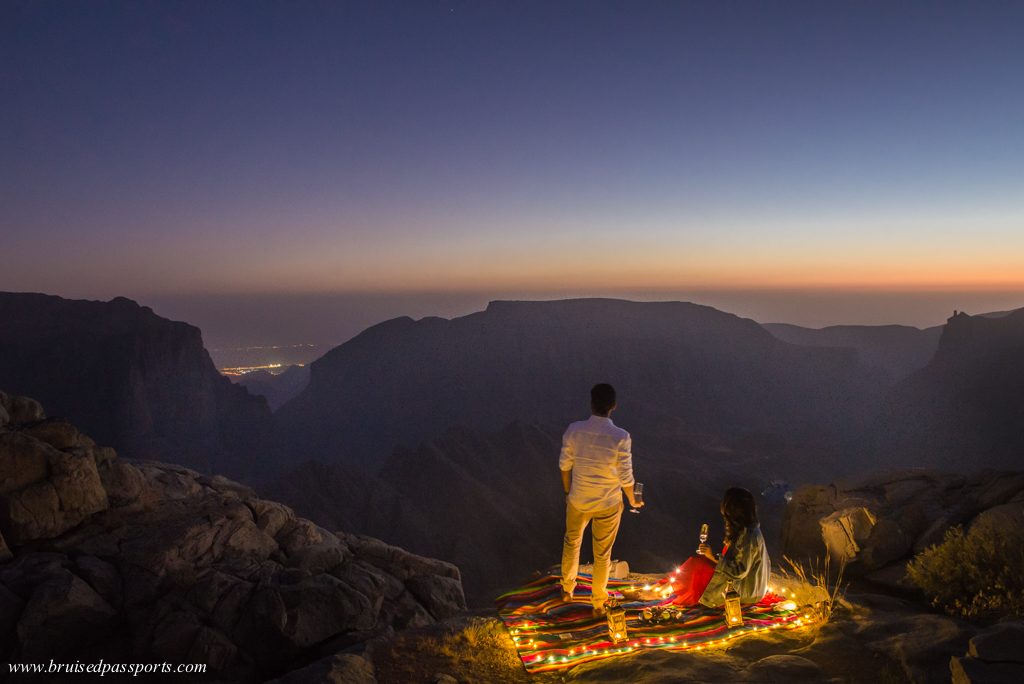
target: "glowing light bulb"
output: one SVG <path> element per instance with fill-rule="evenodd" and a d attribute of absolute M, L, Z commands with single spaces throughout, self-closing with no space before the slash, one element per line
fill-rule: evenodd
<path fill-rule="evenodd" d="M 796 610 L 797 606 L 794 601 L 787 601 L 782 604 L 782 608 L 789 611 Z"/>

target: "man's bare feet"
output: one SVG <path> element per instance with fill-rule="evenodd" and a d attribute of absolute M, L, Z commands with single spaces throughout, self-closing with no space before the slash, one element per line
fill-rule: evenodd
<path fill-rule="evenodd" d="M 561 598 L 564 603 L 573 603 L 573 597 L 572 593 L 563 590 L 561 593 Z"/>
<path fill-rule="evenodd" d="M 595 606 L 592 608 L 593 616 L 596 617 L 604 617 L 608 614 L 606 608 L 602 607 Z"/>

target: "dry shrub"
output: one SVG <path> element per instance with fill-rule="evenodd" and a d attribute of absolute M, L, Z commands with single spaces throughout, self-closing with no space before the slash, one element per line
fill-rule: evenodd
<path fill-rule="evenodd" d="M 784 555 L 784 560 L 787 566 L 780 569 L 778 575 L 773 578 L 773 588 L 777 588 L 777 592 L 791 599 L 799 605 L 814 607 L 817 617 L 816 622 L 823 624 L 829 620 L 835 607 L 841 599 L 844 592 L 842 582 L 846 563 L 840 565 L 833 579 L 830 557 L 826 556 L 822 564 L 814 564 L 806 568 L 801 564 Z"/>
<path fill-rule="evenodd" d="M 1012 539 L 989 526 L 974 526 L 966 534 L 961 526 L 947 530 L 943 543 L 929 547 L 916 556 L 907 566 L 909 578 L 926 593 L 934 605 L 955 616 L 983 620 L 1009 616 L 1024 617 L 1024 550 Z"/>

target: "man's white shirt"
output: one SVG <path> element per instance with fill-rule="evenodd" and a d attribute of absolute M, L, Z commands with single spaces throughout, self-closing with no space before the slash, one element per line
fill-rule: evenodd
<path fill-rule="evenodd" d="M 621 488 L 634 484 L 632 469 L 631 438 L 627 431 L 614 425 L 610 418 L 592 415 L 588 420 L 576 422 L 569 425 L 563 436 L 559 465 L 561 471 L 573 470 L 568 502 L 582 513 L 608 509 L 622 502 Z"/>

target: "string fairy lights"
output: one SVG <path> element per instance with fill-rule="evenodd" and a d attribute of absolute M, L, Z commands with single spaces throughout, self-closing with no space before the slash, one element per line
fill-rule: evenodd
<path fill-rule="evenodd" d="M 531 673 L 571 668 L 579 664 L 653 649 L 700 652 L 726 647 L 737 639 L 774 629 L 799 630 L 816 624 L 820 616 L 811 606 L 799 606 L 795 592 L 787 588 L 772 586 L 778 593 L 772 592 L 760 603 L 742 608 L 742 623 L 730 625 L 722 609 L 711 609 L 700 606 L 689 608 L 671 605 L 671 596 L 619 604 L 623 612 L 623 621 L 618 642 L 606 618 L 595 618 L 584 604 L 567 605 L 560 601 L 558 577 L 548 575 L 499 598 L 499 613 L 513 637 L 513 643 L 525 668 Z M 635 582 L 611 580 L 608 586 L 610 596 L 618 597 L 638 586 Z M 589 591 L 589 577 L 581 574 L 576 592 L 583 595 Z M 660 620 L 644 619 L 646 614 L 659 616 Z"/>

